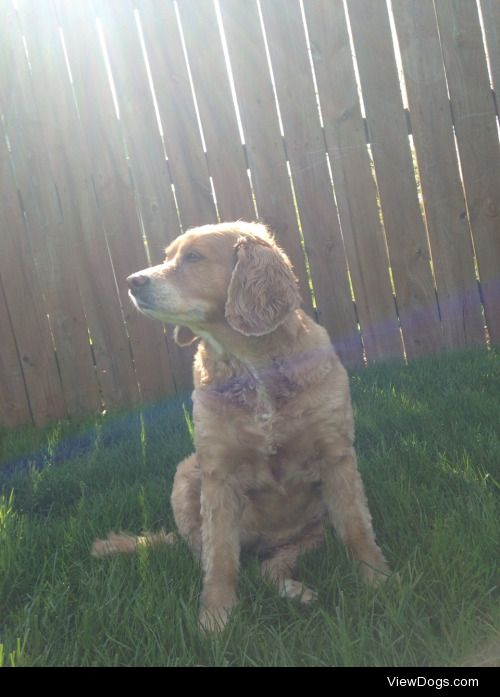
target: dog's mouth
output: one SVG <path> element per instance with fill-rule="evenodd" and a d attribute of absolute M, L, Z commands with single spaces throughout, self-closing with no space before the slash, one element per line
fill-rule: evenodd
<path fill-rule="evenodd" d="M 154 310 L 155 308 L 154 304 L 147 300 L 146 300 L 138 295 L 134 294 L 130 289 L 128 292 L 130 298 L 135 306 L 140 310 Z"/>
<path fill-rule="evenodd" d="M 137 305 L 140 309 L 144 309 L 151 310 L 155 309 L 153 305 L 139 298 L 136 298 L 135 301 Z"/>
<path fill-rule="evenodd" d="M 202 321 L 205 316 L 203 308 L 195 310 L 191 309 L 180 310 L 172 308 L 173 302 L 167 302 L 167 299 L 150 297 L 148 293 L 142 294 L 138 292 L 135 293 L 129 290 L 129 296 L 133 304 L 138 311 L 150 318 L 170 324 L 180 324 L 178 323 L 190 324 L 196 321 Z"/>
<path fill-rule="evenodd" d="M 137 310 L 146 316 L 153 319 L 169 323 L 177 323 L 177 318 L 158 306 L 153 300 L 144 298 L 134 294 L 129 290 L 129 295 Z"/>

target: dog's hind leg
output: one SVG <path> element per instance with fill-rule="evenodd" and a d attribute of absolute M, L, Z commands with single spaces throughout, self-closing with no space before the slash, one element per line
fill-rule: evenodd
<path fill-rule="evenodd" d="M 201 558 L 202 543 L 201 532 L 201 473 L 196 454 L 194 453 L 179 464 L 175 475 L 171 499 L 171 503 L 176 524 L 179 533 L 188 544 L 197 560 Z"/>
<path fill-rule="evenodd" d="M 370 514 L 362 481 L 357 468 L 356 456 L 353 447 L 348 451 L 337 455 L 333 453 L 329 459 L 325 458 L 325 462 L 322 471 L 322 494 L 328 509 L 330 519 L 336 532 L 354 558 L 360 563 L 361 572 L 364 578 L 368 583 L 375 584 L 385 580 L 389 574 L 389 569 L 386 561 L 380 549 L 376 543 Z"/>

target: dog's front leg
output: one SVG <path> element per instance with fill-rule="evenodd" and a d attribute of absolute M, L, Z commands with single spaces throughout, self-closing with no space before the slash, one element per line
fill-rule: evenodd
<path fill-rule="evenodd" d="M 239 498 L 229 478 L 213 474 L 203 473 L 201 491 L 202 547 L 202 559 L 204 575 L 200 614 L 200 623 L 207 631 L 216 631 L 222 629 L 227 621 L 231 610 L 237 601 L 237 587 L 240 549 L 239 532 L 240 505 Z"/>

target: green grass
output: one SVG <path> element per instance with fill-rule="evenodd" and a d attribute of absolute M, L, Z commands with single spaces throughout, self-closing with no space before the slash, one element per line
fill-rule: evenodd
<path fill-rule="evenodd" d="M 279 665 L 336 666 L 452 666 L 485 662 L 500 664 L 499 522 L 500 442 L 499 405 L 500 388 L 500 355 L 498 351 L 445 355 L 404 366 L 374 366 L 351 377 L 356 417 L 358 456 L 379 541 L 398 576 L 377 590 L 364 587 L 355 567 L 329 529 L 325 547 L 303 556 L 299 566 L 299 577 L 320 593 L 316 604 L 306 608 L 280 597 L 260 576 L 257 562 L 252 556 L 244 560 L 240 581 L 240 603 L 224 634 L 211 637 L 198 632 L 197 609 L 202 574 L 185 545 L 143 550 L 135 557 L 98 560 L 88 554 L 93 539 L 113 530 L 174 529 L 169 499 L 175 464 L 192 449 L 190 432 L 181 403 L 163 404 L 138 412 L 102 416 L 80 424 L 63 423 L 45 430 L 27 429 L 0 433 L 0 487 L 3 480 L 3 497 L 0 501 L 0 664 L 37 666 L 192 665 L 271 666 Z M 14 462 L 21 462 L 25 471 L 12 475 Z M 42 461 L 46 467 L 37 472 L 31 464 Z"/>

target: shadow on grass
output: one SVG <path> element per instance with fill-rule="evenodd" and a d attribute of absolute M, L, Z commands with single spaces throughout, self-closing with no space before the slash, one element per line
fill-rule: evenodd
<path fill-rule="evenodd" d="M 145 449 L 150 439 L 168 439 L 172 437 L 182 437 L 190 441 L 192 402 L 188 393 L 184 395 L 167 399 L 132 411 L 128 410 L 97 416 L 79 423 L 62 422 L 46 429 L 39 430 L 28 427 L 11 432 L 13 438 L 19 441 L 25 435 L 27 441 L 38 441 L 34 447 L 21 455 L 10 457 L 0 451 L 0 488 L 7 488 L 10 480 L 16 475 L 27 474 L 40 471 L 49 466 L 59 466 L 77 458 L 90 457 L 95 450 L 107 450 L 131 441 L 140 442 Z M 3 446 L 3 451 L 8 450 L 8 444 Z M 6 439 L 11 434 L 3 434 Z"/>

